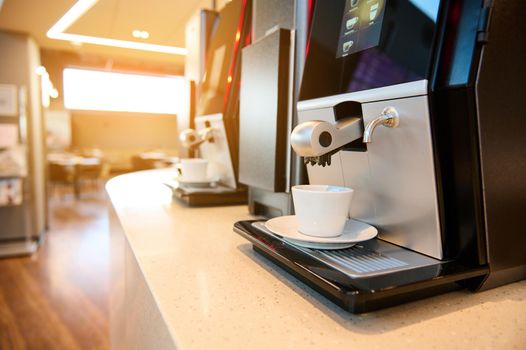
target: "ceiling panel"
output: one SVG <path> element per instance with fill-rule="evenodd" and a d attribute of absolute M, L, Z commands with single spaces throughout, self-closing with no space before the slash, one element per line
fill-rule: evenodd
<path fill-rule="evenodd" d="M 184 28 L 191 15 L 201 8 L 210 8 L 212 0 L 100 0 L 94 6 L 66 31 L 67 33 L 78 34 L 124 40 L 139 41 L 156 44 L 184 47 Z M 73 0 L 5 0 L 4 5 L 0 11 L 0 29 L 12 31 L 25 32 L 34 37 L 40 46 L 46 48 L 95 53 L 164 61 L 184 61 L 184 57 L 165 54 L 84 44 L 80 48 L 72 45 L 68 42 L 50 39 L 45 36 L 46 31 L 77 1 Z M 133 29 L 147 30 L 151 34 L 148 40 L 135 39 L 131 35 Z"/>
<path fill-rule="evenodd" d="M 120 0 L 99 0 L 96 4 L 83 15 L 66 30 L 65 33 L 79 34 L 98 37 L 102 37 L 118 39 L 124 39 L 111 36 L 112 30 L 115 25 L 114 20 L 117 14 L 116 13 L 119 9 Z M 143 0 L 144 4 L 148 1 Z M 126 38 L 130 40 L 134 38 Z M 128 0 L 124 0 L 126 3 Z"/>

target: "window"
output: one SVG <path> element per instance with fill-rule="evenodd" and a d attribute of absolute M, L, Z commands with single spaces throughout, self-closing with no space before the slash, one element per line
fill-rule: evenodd
<path fill-rule="evenodd" d="M 187 85 L 183 77 L 177 76 L 159 76 L 119 73 L 80 69 L 72 69 L 68 68 L 63 71 L 64 91 L 64 106 L 69 109 L 90 110 L 134 112 L 172 114 L 177 114 L 187 109 L 188 99 Z"/>

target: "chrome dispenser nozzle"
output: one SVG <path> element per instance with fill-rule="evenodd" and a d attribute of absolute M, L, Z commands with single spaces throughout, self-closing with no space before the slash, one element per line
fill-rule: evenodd
<path fill-rule="evenodd" d="M 199 132 L 193 129 L 186 129 L 180 132 L 179 139 L 183 146 L 189 149 L 195 149 L 200 145 L 205 142 L 209 142 L 214 143 L 214 130 L 212 127 L 208 127 Z"/>
<path fill-rule="evenodd" d="M 399 115 L 397 111 L 394 107 L 387 107 L 382 111 L 381 115 L 371 121 L 366 125 L 365 130 L 363 134 L 363 142 L 368 143 L 372 142 L 372 135 L 377 126 L 382 125 L 386 127 L 393 128 L 398 127 L 399 123 Z"/>
<path fill-rule="evenodd" d="M 299 155 L 305 157 L 304 161 L 313 165 L 317 164 L 322 166 L 331 165 L 331 156 L 338 151 L 346 144 L 362 137 L 363 131 L 363 125 L 359 117 L 350 117 L 341 120 L 334 124 L 323 121 L 315 120 L 302 123 L 295 127 L 291 135 L 291 144 L 295 152 Z"/>

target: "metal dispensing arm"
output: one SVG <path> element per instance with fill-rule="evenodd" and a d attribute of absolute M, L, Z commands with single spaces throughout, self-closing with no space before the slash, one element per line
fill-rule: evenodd
<path fill-rule="evenodd" d="M 212 128 L 209 121 L 205 121 L 206 128 L 198 132 L 193 129 L 186 129 L 179 133 L 179 139 L 182 144 L 185 148 L 192 149 L 196 148 L 203 143 L 206 142 L 215 143 L 214 136 L 214 128 Z"/>
<path fill-rule="evenodd" d="M 328 122 L 316 120 L 304 122 L 296 126 L 292 132 L 291 137 L 291 146 L 298 155 L 304 157 L 304 162 L 313 165 L 317 164 L 322 166 L 331 165 L 331 156 L 347 144 L 362 137 L 364 142 L 369 143 L 372 141 L 372 135 L 375 129 L 379 125 L 383 125 L 387 127 L 397 127 L 399 123 L 399 119 L 397 111 L 392 107 L 388 107 L 383 110 L 381 115 L 372 121 L 363 130 L 363 124 L 360 118 L 355 117 L 351 117 L 343 119 L 334 124 Z"/>
<path fill-rule="evenodd" d="M 360 138 L 363 134 L 363 125 L 358 117 L 350 117 L 341 120 L 334 124 L 323 121 L 315 120 L 302 123 L 295 127 L 291 135 L 291 146 L 297 154 L 304 157 L 305 163 L 317 164 L 323 166 L 330 165 L 331 155 L 338 151 L 343 146 L 352 141 Z"/>
<path fill-rule="evenodd" d="M 179 135 L 179 139 L 183 146 L 189 149 L 195 149 L 200 145 L 205 142 L 214 142 L 213 132 L 212 128 L 207 128 L 198 133 L 195 129 L 186 129 L 182 131 Z"/>

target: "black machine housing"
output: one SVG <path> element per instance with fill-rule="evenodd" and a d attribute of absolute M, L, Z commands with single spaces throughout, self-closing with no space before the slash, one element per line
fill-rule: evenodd
<path fill-rule="evenodd" d="M 224 6 L 217 16 L 213 27 L 207 54 L 203 79 L 198 85 L 198 99 L 196 105 L 196 115 L 201 116 L 222 114 L 232 165 L 237 187 L 231 188 L 220 184 L 214 188 L 199 189 L 182 186 L 173 189 L 174 198 L 190 206 L 206 206 L 246 204 L 248 192 L 246 187 L 238 182 L 239 156 L 239 109 L 241 62 L 242 47 L 250 43 L 250 35 L 252 7 L 252 0 L 233 0 Z M 196 124 L 192 120 L 191 127 Z"/>
<path fill-rule="evenodd" d="M 474 290 L 487 289 L 526 278 L 526 230 L 522 218 L 526 202 L 526 111 L 521 102 L 525 95 L 526 67 L 525 6 L 518 1 L 440 0 L 434 32 L 410 34 L 428 36 L 429 50 L 425 58 L 420 46 L 414 49 L 414 54 L 429 60 L 428 64 L 412 66 L 408 74 L 393 76 L 390 85 L 422 79 L 427 79 L 441 231 L 444 259 L 417 268 L 368 276 L 352 276 L 336 266 L 319 257 L 319 253 L 296 247 L 246 221 L 236 223 L 234 230 L 252 242 L 255 250 L 274 261 L 344 308 L 358 314 L 462 287 Z M 300 99 L 309 99 L 351 91 L 338 90 L 330 73 L 332 62 L 343 59 L 329 50 L 324 37 L 328 32 L 328 20 L 340 16 L 334 11 L 343 11 L 346 0 L 333 1 L 316 1 Z M 350 255 L 375 254 L 376 245 L 390 245 L 383 250 L 390 252 L 407 249 L 377 239 L 357 246 L 359 252 L 344 253 Z M 385 0 L 386 11 L 411 10 L 411 0 Z M 388 17 L 382 28 L 382 41 L 391 34 Z M 337 84 L 341 85 L 346 73 L 341 73 Z M 408 45 L 398 50 L 412 50 L 408 39 Z M 380 86 L 362 86 L 362 89 L 375 88 Z M 308 73 L 318 69 L 318 76 Z M 321 68 L 320 63 L 328 66 L 327 70 Z"/>

